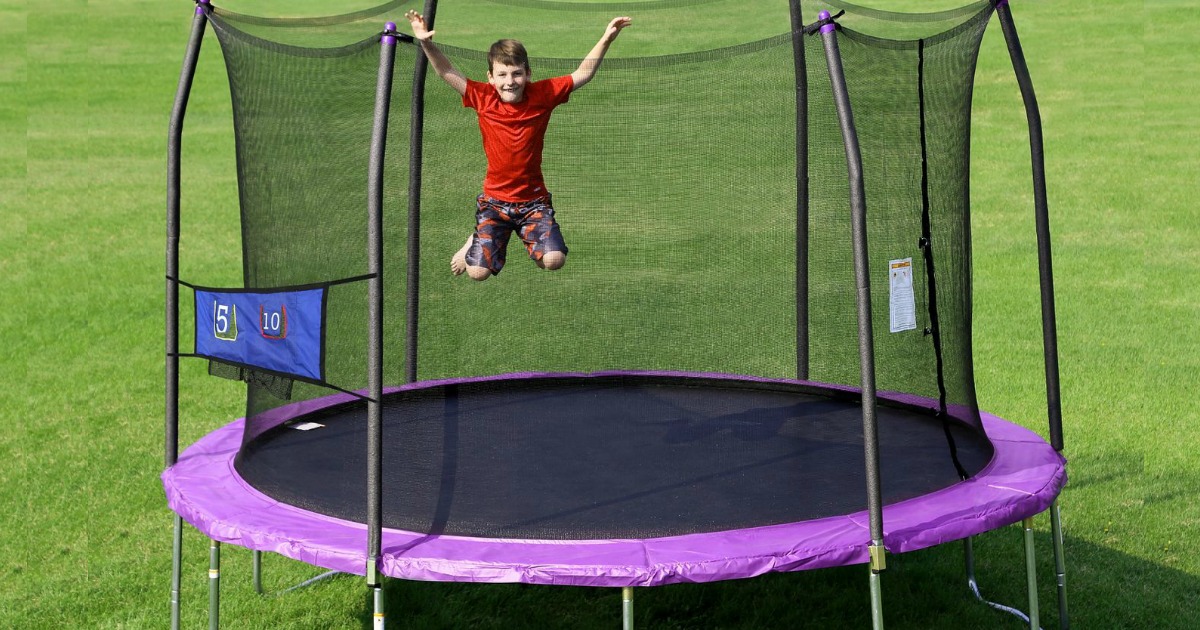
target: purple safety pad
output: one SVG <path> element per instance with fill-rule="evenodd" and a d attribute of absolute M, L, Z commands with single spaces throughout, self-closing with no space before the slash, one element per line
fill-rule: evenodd
<path fill-rule="evenodd" d="M 436 536 L 384 528 L 380 572 L 393 577 L 414 580 L 607 586 L 648 586 L 686 582 L 704 582 L 750 577 L 769 572 L 793 571 L 866 563 L 871 540 L 866 510 L 847 515 L 766 527 L 648 539 L 564 540 L 487 539 L 456 536 Z M 212 432 L 185 450 L 177 463 L 161 474 L 169 507 L 211 539 L 261 551 L 270 551 L 320 567 L 365 575 L 367 526 L 318 514 L 276 501 L 252 488 L 235 471 L 233 460 L 242 441 L 243 418 Z M 984 427 L 995 447 L 994 459 L 974 477 L 930 494 L 883 507 L 884 543 L 890 554 L 914 551 L 1003 527 L 1048 509 L 1066 482 L 1065 459 L 1034 432 L 981 411 Z M 340 394 L 271 410 L 280 422 L 353 397 Z M 707 374 L 697 376 L 767 381 L 774 380 Z M 549 376 L 536 373 L 469 380 Z M 423 388 L 448 381 L 415 384 Z M 911 398 L 880 393 L 880 397 Z"/>

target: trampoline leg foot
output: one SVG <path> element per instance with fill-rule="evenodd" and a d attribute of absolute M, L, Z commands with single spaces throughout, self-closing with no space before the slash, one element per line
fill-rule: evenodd
<path fill-rule="evenodd" d="M 622 587 L 622 630 L 633 630 L 634 625 L 633 620 L 633 587 Z"/>
<path fill-rule="evenodd" d="M 178 515 L 174 515 L 174 524 L 173 554 L 172 565 L 171 598 L 171 630 L 180 630 L 180 606 L 182 538 L 182 518 Z"/>
<path fill-rule="evenodd" d="M 210 546 L 209 589 L 209 626 L 210 630 L 217 630 L 219 626 L 220 580 L 220 543 L 212 539 Z"/>
<path fill-rule="evenodd" d="M 1036 571 L 1033 524 L 1033 520 L 1030 516 L 1023 521 L 1027 574 L 1027 582 L 1029 601 L 1029 627 L 1033 630 L 1038 630 L 1040 626 Z"/>
<path fill-rule="evenodd" d="M 278 597 L 299 589 L 305 588 L 316 583 L 340 574 L 341 572 L 331 570 L 279 591 L 268 593 L 265 590 L 262 583 L 262 562 L 263 552 L 255 549 L 252 553 L 252 561 L 253 583 L 256 593 L 262 596 L 267 596 Z"/>
<path fill-rule="evenodd" d="M 1069 620 L 1067 604 L 1065 555 L 1060 513 L 1057 499 L 1051 506 L 1051 516 L 1052 534 L 1054 551 L 1059 612 L 1059 624 L 1060 630 L 1069 630 Z"/>
<path fill-rule="evenodd" d="M 995 609 L 1012 615 L 1026 622 L 1030 622 L 1030 617 L 1026 615 L 1020 610 L 991 601 L 984 598 L 981 593 L 975 575 L 973 545 L 973 538 L 969 537 L 964 539 L 964 557 L 968 583 L 968 587 L 976 599 Z"/>
<path fill-rule="evenodd" d="M 381 584 L 372 587 L 374 612 L 373 613 L 373 630 L 384 630 L 385 626 L 385 609 L 384 592 Z"/>

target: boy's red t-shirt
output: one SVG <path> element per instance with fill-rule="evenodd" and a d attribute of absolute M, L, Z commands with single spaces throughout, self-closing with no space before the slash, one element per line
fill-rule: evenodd
<path fill-rule="evenodd" d="M 547 194 L 541 168 L 544 138 L 552 110 L 557 106 L 568 101 L 574 82 L 569 75 L 527 83 L 524 101 L 514 104 L 503 103 L 492 84 L 468 80 L 462 104 L 477 111 L 484 149 L 488 163 L 483 189 L 485 195 L 502 201 L 519 202 L 536 199 Z"/>

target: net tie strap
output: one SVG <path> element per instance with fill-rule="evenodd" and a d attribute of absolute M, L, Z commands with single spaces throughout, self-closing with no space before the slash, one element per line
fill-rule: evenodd
<path fill-rule="evenodd" d="M 803 31 L 805 35 L 812 35 L 816 33 L 824 26 L 828 24 L 834 24 L 835 27 L 842 28 L 836 22 L 835 20 L 845 14 L 845 10 L 843 10 L 834 15 L 833 15 L 828 18 L 819 20 L 811 25 L 804 27 Z"/>

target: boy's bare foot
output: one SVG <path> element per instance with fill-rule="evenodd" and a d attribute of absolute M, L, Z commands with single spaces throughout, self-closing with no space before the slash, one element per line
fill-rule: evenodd
<path fill-rule="evenodd" d="M 472 243 L 473 238 L 473 234 L 467 238 L 465 243 L 452 257 L 450 265 L 452 273 L 454 276 L 460 275 L 466 271 L 468 266 L 465 258 L 466 254 Z"/>

